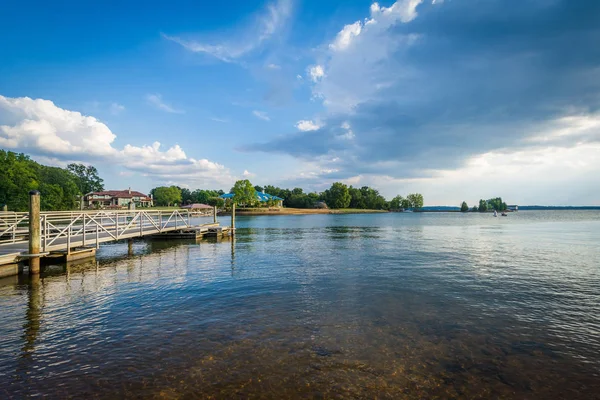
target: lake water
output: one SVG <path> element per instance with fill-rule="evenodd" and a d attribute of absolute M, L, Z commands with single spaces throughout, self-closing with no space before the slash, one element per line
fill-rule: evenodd
<path fill-rule="evenodd" d="M 448 398 L 589 399 L 600 397 L 600 211 L 529 211 L 496 218 L 489 214 L 429 213 L 238 217 L 237 238 L 192 243 L 139 241 L 134 244 L 135 255 L 128 257 L 126 242 L 102 246 L 96 262 L 63 268 L 53 267 L 39 278 L 16 277 L 0 280 L 0 399 L 45 395 L 51 398 Z"/>

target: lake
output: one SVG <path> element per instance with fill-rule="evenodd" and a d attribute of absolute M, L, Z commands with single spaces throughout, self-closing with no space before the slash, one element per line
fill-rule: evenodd
<path fill-rule="evenodd" d="M 135 241 L 133 256 L 127 256 L 126 242 L 102 246 L 95 261 L 70 267 L 53 266 L 38 278 L 18 277 L 0 279 L 0 398 L 46 395 L 50 398 L 326 398 L 552 398 L 585 399 L 600 398 L 600 211 L 524 211 L 496 218 L 490 214 L 426 213 L 238 217 L 237 238 L 199 242 Z"/>

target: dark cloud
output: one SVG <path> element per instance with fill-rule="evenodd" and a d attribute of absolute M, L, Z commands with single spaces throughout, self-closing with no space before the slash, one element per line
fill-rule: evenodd
<path fill-rule="evenodd" d="M 269 142 L 245 146 L 242 150 L 286 153 L 305 159 L 316 159 L 325 155 L 336 155 L 342 159 L 341 168 L 347 177 L 362 173 L 385 173 L 394 176 L 415 176 L 428 169 L 456 168 L 471 156 L 493 150 L 532 146 L 537 144 L 526 139 L 551 127 L 551 121 L 567 115 L 592 115 L 600 111 L 600 1 L 551 0 L 517 1 L 497 0 L 481 1 L 453 0 L 439 5 L 423 4 L 417 9 L 419 16 L 410 23 L 396 25 L 385 34 L 393 39 L 417 34 L 415 44 L 397 49 L 364 71 L 365 80 L 373 81 L 367 72 L 393 80 L 384 88 L 363 97 L 364 87 L 333 70 L 326 78 L 328 84 L 342 88 L 361 99 L 350 112 L 331 114 L 321 130 L 284 135 Z M 353 140 L 342 140 L 340 125 L 348 121 L 355 136 Z M 578 135 L 577 142 L 598 141 L 597 131 Z M 564 138 L 560 145 L 575 145 Z M 358 64 L 361 54 L 355 54 Z"/>

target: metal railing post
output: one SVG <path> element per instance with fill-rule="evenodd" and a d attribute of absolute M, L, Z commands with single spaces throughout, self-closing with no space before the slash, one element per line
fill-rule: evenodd
<path fill-rule="evenodd" d="M 83 234 L 82 245 L 85 246 L 86 244 L 86 215 L 87 214 L 83 213 L 83 228 L 82 232 Z"/>
<path fill-rule="evenodd" d="M 67 255 L 71 254 L 70 253 L 71 241 L 71 236 L 72 220 L 69 224 L 68 228 L 67 241 L 67 247 L 66 252 L 67 250 Z"/>

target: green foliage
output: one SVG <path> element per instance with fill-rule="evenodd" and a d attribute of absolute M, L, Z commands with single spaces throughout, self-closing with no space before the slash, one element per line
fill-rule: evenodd
<path fill-rule="evenodd" d="M 182 203 L 182 192 L 180 188 L 176 186 L 172 186 L 168 187 L 164 186 L 153 188 L 150 193 L 154 196 L 153 197 L 155 205 L 160 206 L 170 206 Z"/>
<path fill-rule="evenodd" d="M 400 195 L 396 195 L 389 203 L 389 208 L 392 210 L 398 210 L 401 208 L 403 208 L 403 206 L 405 199 Z"/>
<path fill-rule="evenodd" d="M 257 185 L 255 187 L 254 185 L 254 189 L 258 192 L 262 192 L 263 191 L 263 187 Z"/>
<path fill-rule="evenodd" d="M 410 208 L 416 209 L 417 210 L 423 207 L 424 201 L 423 197 L 422 195 L 418 193 L 413 193 L 415 194 L 409 194 L 407 197 L 408 202 L 410 205 L 409 209 Z"/>
<path fill-rule="evenodd" d="M 60 168 L 41 165 L 34 161 L 24 154 L 20 154 L 8 151 L 0 150 L 0 205 L 6 204 L 11 211 L 27 211 L 29 203 L 29 191 L 38 189 L 41 193 L 41 209 L 45 211 L 67 210 L 76 208 L 81 191 L 78 186 L 80 182 L 79 177 L 68 170 Z"/>
<path fill-rule="evenodd" d="M 472 210 L 470 211 L 477 212 L 478 212 L 478 207 L 477 206 L 473 206 Z"/>
<path fill-rule="evenodd" d="M 487 200 L 489 207 L 495 210 L 500 212 L 502 211 L 506 211 L 507 207 L 507 203 L 503 202 L 501 197 L 491 199 Z"/>
<path fill-rule="evenodd" d="M 482 199 L 480 199 L 479 204 L 478 211 L 481 212 L 486 212 L 488 209 L 488 205 L 486 201 Z"/>
<path fill-rule="evenodd" d="M 461 205 L 461 212 L 468 212 L 469 210 L 469 208 L 466 202 L 467 201 L 463 201 Z"/>
<path fill-rule="evenodd" d="M 351 196 L 348 187 L 344 184 L 340 182 L 337 182 L 332 185 L 330 189 L 326 190 L 324 193 L 325 200 L 329 208 L 337 209 L 340 208 L 348 208 L 351 201 Z"/>
<path fill-rule="evenodd" d="M 97 169 L 93 166 L 87 166 L 82 164 L 78 164 L 72 163 L 67 166 L 67 170 L 71 172 L 76 178 L 76 184 L 78 188 L 80 194 L 84 195 L 93 192 L 100 191 L 104 190 L 103 180 L 98 175 Z"/>
<path fill-rule="evenodd" d="M 230 193 L 234 194 L 233 200 L 236 204 L 241 205 L 248 207 L 252 207 L 257 201 L 255 188 L 249 180 L 238 180 L 231 189 Z"/>
<path fill-rule="evenodd" d="M 214 207 L 216 206 L 218 208 L 223 208 L 225 204 L 225 200 L 219 197 L 213 197 L 206 200 L 206 204 L 210 205 Z"/>

